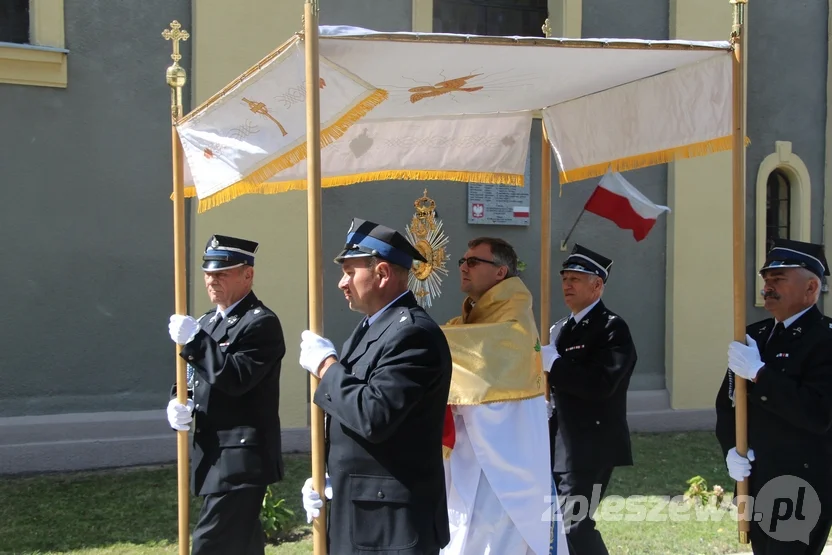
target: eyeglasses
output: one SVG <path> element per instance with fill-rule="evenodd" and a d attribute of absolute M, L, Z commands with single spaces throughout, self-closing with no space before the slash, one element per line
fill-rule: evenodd
<path fill-rule="evenodd" d="M 460 267 L 467 262 L 468 268 L 473 268 L 482 263 L 490 264 L 496 266 L 500 266 L 496 262 L 476 257 L 469 257 L 467 258 L 463 257 L 458 260 L 458 264 Z"/>

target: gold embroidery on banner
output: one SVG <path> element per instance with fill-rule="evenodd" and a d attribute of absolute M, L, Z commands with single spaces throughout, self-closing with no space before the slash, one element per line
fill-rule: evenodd
<path fill-rule="evenodd" d="M 249 100 L 245 97 L 241 99 L 248 104 L 249 108 L 253 113 L 265 116 L 272 121 L 279 127 L 281 131 L 283 136 L 286 136 L 288 134 L 282 124 L 269 113 L 268 108 L 265 103 L 256 101 Z"/>
<path fill-rule="evenodd" d="M 408 89 L 411 94 L 410 99 L 411 103 L 415 103 L 425 98 L 436 97 L 455 92 L 475 92 L 483 89 L 483 86 L 465 87 L 467 81 L 483 74 L 471 74 L 471 75 L 443 81 L 431 86 L 421 86 Z"/>

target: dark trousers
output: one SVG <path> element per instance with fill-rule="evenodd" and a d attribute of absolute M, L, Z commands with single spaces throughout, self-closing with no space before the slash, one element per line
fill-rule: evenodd
<path fill-rule="evenodd" d="M 600 533 L 595 527 L 595 522 L 592 518 L 597 507 L 597 503 L 603 498 L 611 477 L 613 468 L 609 467 L 604 469 L 568 472 L 562 473 L 553 473 L 558 496 L 558 501 L 561 505 L 564 528 L 570 555 L 609 555 Z"/>
<path fill-rule="evenodd" d="M 223 493 L 206 495 L 193 534 L 191 555 L 264 555 L 265 537 L 259 517 L 266 487 L 251 487 Z"/>
<path fill-rule="evenodd" d="M 752 521 L 750 527 L 749 537 L 754 555 L 820 555 L 824 548 L 832 526 L 832 519 L 821 518 L 810 532 L 808 545 L 798 541 L 784 542 L 773 539 L 762 529 L 760 523 Z"/>

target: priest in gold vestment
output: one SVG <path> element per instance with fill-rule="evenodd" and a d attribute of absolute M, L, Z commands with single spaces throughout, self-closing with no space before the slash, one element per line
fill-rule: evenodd
<path fill-rule="evenodd" d="M 510 244 L 498 238 L 478 238 L 469 242 L 467 254 L 459 261 L 462 291 L 468 295 L 463 304 L 462 315 L 454 318 L 442 327 L 451 349 L 453 370 L 443 442 L 451 540 L 441 553 L 445 555 L 480 555 L 487 553 L 507 555 L 564 555 L 567 551 L 562 524 L 556 517 L 558 504 L 550 472 L 548 416 L 544 392 L 546 380 L 542 370 L 539 336 L 532 309 L 532 295 L 517 274 L 517 256 Z"/>

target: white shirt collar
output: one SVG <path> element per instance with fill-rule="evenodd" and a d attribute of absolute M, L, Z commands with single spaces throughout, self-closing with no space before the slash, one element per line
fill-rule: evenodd
<path fill-rule="evenodd" d="M 218 305 L 216 311 L 217 315 L 221 315 L 223 319 L 227 317 L 233 310 L 245 297 L 244 297 L 239 300 L 226 308 L 223 312 Z"/>
<path fill-rule="evenodd" d="M 383 312 L 402 297 L 407 294 L 410 290 L 406 290 L 406 291 L 397 297 L 392 301 L 385 306 L 367 319 L 366 325 L 369 326 L 380 317 Z"/>
<path fill-rule="evenodd" d="M 573 314 L 572 317 L 577 325 L 581 320 L 600 302 L 600 298 L 576 314 Z"/>
<path fill-rule="evenodd" d="M 788 329 L 795 321 L 812 308 L 812 305 L 802 311 L 788 318 L 783 322 L 784 328 Z M 775 326 L 778 322 L 775 318 Z"/>

